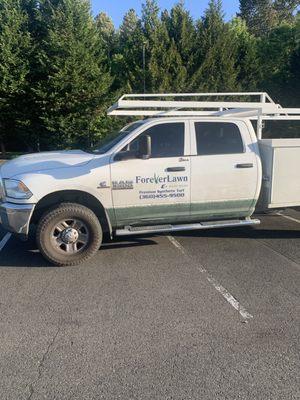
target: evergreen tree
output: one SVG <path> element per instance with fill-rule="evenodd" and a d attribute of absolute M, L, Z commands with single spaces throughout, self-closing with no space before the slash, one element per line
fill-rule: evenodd
<path fill-rule="evenodd" d="M 272 0 L 240 0 L 240 17 L 245 20 L 250 32 L 258 36 L 264 35 L 270 31 L 276 23 L 276 13 L 272 4 Z"/>
<path fill-rule="evenodd" d="M 139 92 L 143 92 L 143 48 L 145 41 L 141 23 L 135 11 L 131 8 L 125 15 L 122 23 L 120 27 L 119 38 L 119 47 L 118 54 L 115 54 L 113 72 L 118 88 L 122 88 L 125 92 L 130 92 L 134 91 Z"/>
<path fill-rule="evenodd" d="M 256 91 L 261 78 L 262 70 L 259 57 L 258 46 L 259 41 L 254 35 L 249 32 L 245 21 L 237 17 L 232 20 L 229 26 L 235 40 L 234 41 L 237 45 L 237 54 L 236 67 L 238 71 L 237 79 L 243 91 Z"/>
<path fill-rule="evenodd" d="M 28 31 L 32 34 L 34 32 L 41 28 L 41 27 L 37 22 L 36 16 L 37 14 L 37 10 L 39 6 L 39 0 L 19 0 L 22 11 L 26 14 L 27 18 Z"/>
<path fill-rule="evenodd" d="M 203 91 L 232 91 L 240 88 L 237 81 L 238 75 L 238 71 L 236 67 L 237 48 L 237 44 L 234 36 L 228 25 L 224 23 L 221 0 L 211 0 L 202 20 L 198 22 L 197 46 L 199 50 L 196 54 L 196 61 L 199 67 L 195 72 L 191 81 L 191 89 Z"/>
<path fill-rule="evenodd" d="M 182 60 L 183 64 L 187 71 L 189 76 L 193 69 L 194 63 L 194 54 L 196 50 L 195 42 L 196 40 L 196 31 L 193 20 L 188 11 L 184 7 L 184 1 L 182 0 L 174 6 L 171 10 L 170 15 L 166 14 L 165 22 L 167 27 L 169 36 L 174 42 Z"/>
<path fill-rule="evenodd" d="M 117 41 L 117 36 L 116 34 L 114 25 L 111 19 L 106 13 L 102 12 L 101 13 L 97 15 L 96 20 L 95 18 L 97 28 L 100 35 L 100 38 L 102 42 L 102 48 L 105 52 L 107 56 L 108 60 L 111 60 L 113 56 L 116 51 Z"/>
<path fill-rule="evenodd" d="M 36 102 L 35 89 L 39 82 L 47 79 L 45 72 L 40 67 L 40 56 L 39 49 L 46 36 L 46 27 L 42 18 L 39 18 L 39 10 L 40 4 L 38 0 L 19 0 L 23 12 L 27 17 L 27 24 L 28 30 L 31 40 L 31 45 L 29 55 L 28 57 L 29 69 L 27 77 L 28 84 L 23 95 L 19 97 L 18 102 L 20 109 L 22 109 L 22 113 L 21 117 L 23 128 L 18 131 L 18 135 L 19 141 L 22 141 L 25 150 L 31 152 L 40 150 L 40 138 L 43 128 L 41 125 L 41 115 L 40 108 Z"/>
<path fill-rule="evenodd" d="M 147 81 L 150 92 L 182 91 L 185 87 L 187 75 L 187 71 L 184 65 L 181 57 L 177 49 L 174 39 L 169 37 L 166 21 L 168 18 L 165 12 L 163 18 L 159 18 L 159 9 L 155 0 L 148 0 L 143 6 L 142 20 L 147 47 L 147 52 L 148 56 L 147 61 Z"/>
<path fill-rule="evenodd" d="M 107 70 L 107 58 L 104 53 L 103 43 L 90 12 L 89 3 L 84 0 L 43 0 L 38 8 L 39 18 L 43 23 L 44 35 L 43 40 L 38 43 L 38 74 L 40 78 L 34 90 L 36 105 L 37 103 L 42 128 L 47 136 L 52 135 L 52 142 L 55 147 L 63 147 L 78 143 L 87 143 L 93 141 L 95 133 L 99 127 L 98 122 L 105 103 L 107 93 L 111 84 L 111 78 Z"/>
<path fill-rule="evenodd" d="M 295 31 L 295 48 L 291 54 L 290 61 L 290 70 L 288 86 L 290 90 L 289 93 L 289 97 L 290 101 L 289 104 L 294 107 L 299 107 L 300 101 L 300 13 L 296 20 L 294 31 Z"/>
<path fill-rule="evenodd" d="M 250 31 L 257 36 L 262 36 L 270 32 L 275 27 L 285 22 L 291 22 L 294 18 L 294 12 L 300 4 L 300 0 L 240 0 L 240 16 L 245 20 Z"/>
<path fill-rule="evenodd" d="M 147 0 L 145 1 L 147 2 L 142 5 L 142 19 L 144 31 L 147 38 L 149 40 L 155 35 L 155 31 L 159 25 L 160 21 L 159 14 L 159 7 L 156 0 Z"/>
<path fill-rule="evenodd" d="M 187 82 L 187 72 L 176 46 L 174 39 L 169 40 L 165 27 L 161 26 L 157 33 L 157 41 L 151 50 L 151 54 L 149 62 L 150 88 L 151 92 L 180 92 L 185 91 Z"/>
<path fill-rule="evenodd" d="M 294 104 L 295 99 L 299 100 L 299 92 L 295 92 L 297 79 L 297 75 L 299 78 L 299 69 L 295 71 L 294 69 L 297 65 L 297 59 L 299 66 L 299 61 L 297 55 L 299 55 L 299 48 L 297 44 L 297 26 L 288 24 L 285 24 L 273 29 L 267 37 L 262 40 L 259 47 L 260 53 L 260 61 L 263 66 L 263 74 L 261 82 L 261 87 L 265 88 L 264 90 L 269 91 L 276 100 L 285 104 Z M 291 74 L 295 74 L 292 80 L 291 78 Z"/>
<path fill-rule="evenodd" d="M 286 22 L 292 22 L 294 19 L 294 13 L 297 8 L 300 4 L 300 0 L 275 0 L 274 3 L 274 8 L 276 12 L 277 16 L 277 19 L 279 23 Z"/>
<path fill-rule="evenodd" d="M 18 128 L 20 116 L 20 111 L 18 101 L 20 97 L 24 92 L 27 85 L 27 77 L 29 70 L 28 56 L 30 47 L 30 38 L 27 29 L 27 18 L 21 8 L 19 0 L 2 0 L 0 4 L 0 141 L 2 153 L 5 153 L 5 143 L 9 138 Z"/>

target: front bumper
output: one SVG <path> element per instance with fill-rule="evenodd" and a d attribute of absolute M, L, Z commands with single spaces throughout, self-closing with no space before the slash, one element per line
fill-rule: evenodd
<path fill-rule="evenodd" d="M 0 225 L 7 231 L 18 234 L 28 236 L 30 222 L 35 206 L 34 204 L 22 204 L 4 203 L 0 203 Z"/>

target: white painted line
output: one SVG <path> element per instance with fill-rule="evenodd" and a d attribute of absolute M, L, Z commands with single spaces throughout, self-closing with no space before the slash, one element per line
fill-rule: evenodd
<path fill-rule="evenodd" d="M 0 242 L 0 251 L 2 251 L 4 247 L 7 243 L 11 237 L 12 235 L 11 233 L 7 233 L 4 237 Z"/>
<path fill-rule="evenodd" d="M 234 296 L 230 294 L 230 292 L 216 281 L 213 277 L 208 274 L 207 279 L 219 293 L 223 294 L 222 295 L 233 308 L 239 312 L 241 316 L 245 319 L 250 319 L 254 317 L 236 300 Z"/>
<path fill-rule="evenodd" d="M 231 293 L 213 278 L 203 266 L 199 265 L 198 264 L 197 269 L 203 274 L 204 274 L 207 280 L 226 300 L 245 320 L 254 318 L 237 300 Z M 182 254 L 190 258 L 190 257 L 186 252 L 184 248 L 175 238 L 171 236 L 167 236 L 170 242 L 178 249 L 179 249 Z"/>
<path fill-rule="evenodd" d="M 181 251 L 181 253 L 187 256 L 187 255 L 184 248 L 175 238 L 171 236 L 167 236 L 167 237 L 169 240 L 175 247 Z"/>
<path fill-rule="evenodd" d="M 278 216 L 280 216 L 284 218 L 300 224 L 300 220 L 297 219 L 283 214 L 281 213 L 277 213 Z"/>

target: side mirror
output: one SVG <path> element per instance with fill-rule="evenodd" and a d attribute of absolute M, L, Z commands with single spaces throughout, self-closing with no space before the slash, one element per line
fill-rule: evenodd
<path fill-rule="evenodd" d="M 148 135 L 141 135 L 138 142 L 138 157 L 144 159 L 149 159 L 151 156 L 151 137 Z"/>

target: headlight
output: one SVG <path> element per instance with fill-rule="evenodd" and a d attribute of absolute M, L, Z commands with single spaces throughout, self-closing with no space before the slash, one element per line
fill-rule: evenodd
<path fill-rule="evenodd" d="M 32 197 L 32 193 L 30 191 L 24 183 L 20 181 L 11 179 L 4 179 L 4 185 L 6 196 L 11 198 L 18 199 L 28 199 Z"/>

